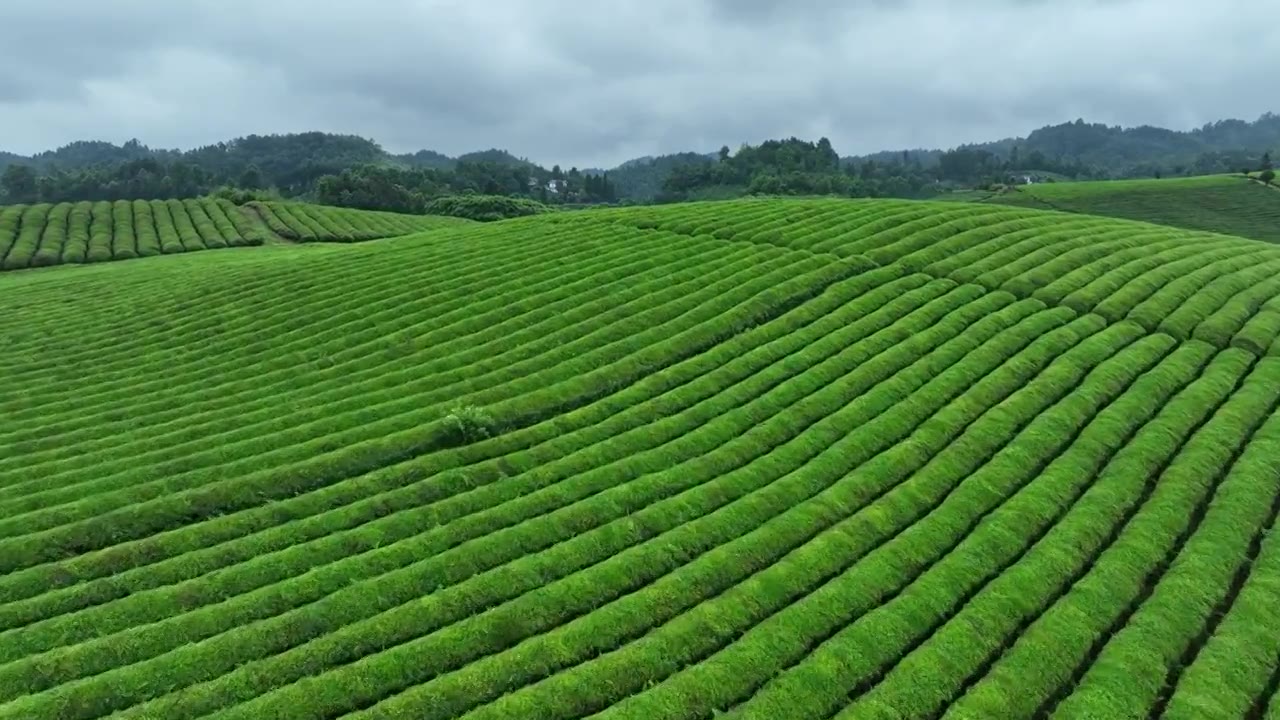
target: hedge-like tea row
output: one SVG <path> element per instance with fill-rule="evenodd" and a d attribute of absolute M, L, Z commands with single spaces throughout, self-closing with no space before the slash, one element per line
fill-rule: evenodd
<path fill-rule="evenodd" d="M 0 294 L 17 308 L 0 321 L 0 718 L 511 718 L 1260 717 L 1280 711 L 1280 550 L 1274 538 L 1280 504 L 1280 251 L 1253 241 L 1118 220 L 1004 207 L 902 201 L 754 200 L 556 213 L 422 233 L 402 219 L 297 204 L 190 201 L 90 203 L 0 209 L 0 254 L 54 263 L 169 254 L 276 236 L 273 249 L 0 275 Z M 355 248 L 278 243 L 395 237 Z"/>
<path fill-rule="evenodd" d="M 355 210 L 290 202 L 252 202 L 241 208 L 224 199 L 204 199 L 65 203 L 0 207 L 0 270 L 68 264 L 88 263 L 221 248 L 262 245 L 272 233 L 285 239 L 306 242 L 348 242 L 398 236 L 439 228 L 467 226 L 469 221 L 456 218 Z"/>
<path fill-rule="evenodd" d="M 1280 302 L 1280 284 L 1275 281 L 1280 255 L 1273 246 L 1226 236 L 1087 216 L 1071 216 L 998 206 L 896 201 L 806 201 L 783 205 L 755 200 L 730 203 L 736 212 L 759 219 L 754 227 L 733 221 L 735 211 L 710 215 L 712 222 L 680 219 L 703 217 L 714 203 L 692 204 L 666 214 L 675 218 L 659 221 L 651 210 L 631 209 L 612 211 L 608 217 L 638 227 L 661 227 L 683 233 L 709 232 L 716 236 L 833 254 L 864 256 L 880 264 L 903 264 L 910 269 L 1067 306 L 1081 313 L 1097 312 L 1115 323 L 1126 318 L 1183 340 L 1195 336 L 1224 349 L 1262 307 Z M 1240 343 L 1262 354 L 1271 344 L 1258 348 L 1267 335 L 1259 329 L 1260 336 Z"/>
<path fill-rule="evenodd" d="M 271 231 L 282 238 L 302 242 L 350 242 L 406 235 L 439 228 L 464 226 L 469 222 L 460 218 L 430 215 L 419 216 L 379 211 L 357 210 L 301 203 L 252 201 L 245 206 L 258 213 Z"/>
<path fill-rule="evenodd" d="M 55 205 L 7 206 L 0 208 L 0 269 L 9 270 L 65 264 L 81 264 L 226 247 L 261 245 L 266 236 L 254 223 L 239 219 L 243 212 L 228 202 L 206 198 L 198 200 L 136 201 L 61 203 Z M 232 217 L 242 224 L 243 233 L 233 224 Z M 221 224 L 215 224 L 212 217 L 216 213 Z"/>

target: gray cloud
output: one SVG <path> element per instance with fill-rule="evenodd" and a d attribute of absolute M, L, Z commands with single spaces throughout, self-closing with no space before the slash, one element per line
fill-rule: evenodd
<path fill-rule="evenodd" d="M 189 147 L 245 134 L 316 129 L 369 135 L 394 151 L 430 148 L 453 154 L 497 145 L 547 164 L 608 166 L 633 156 L 756 142 L 770 137 L 826 135 L 845 154 L 901 147 L 946 146 L 1013 135 L 1078 117 L 1114 124 L 1153 124 L 1184 128 L 1228 116 L 1251 118 L 1274 109 L 1274 58 L 1280 57 L 1280 31 L 1271 2 L 1170 0 L 874 0 L 847 4 L 820 0 L 645 0 L 586 5 L 566 0 L 380 0 L 376 3 L 319 4 L 300 0 L 54 0 L 42 3 L 4 3 L 0 13 L 7 41 L 0 45 L 0 149 L 31 153 L 76 139 L 141 140 L 156 147 Z"/>

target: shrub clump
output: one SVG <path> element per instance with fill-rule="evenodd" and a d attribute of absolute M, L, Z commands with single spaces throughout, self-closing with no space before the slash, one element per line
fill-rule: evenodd
<path fill-rule="evenodd" d="M 476 442 L 492 437 L 498 431 L 498 423 L 485 409 L 475 406 L 467 405 L 454 407 L 443 419 L 443 423 L 452 439 L 459 444 Z"/>
<path fill-rule="evenodd" d="M 546 213 L 552 209 L 546 205 L 530 199 L 493 195 L 468 194 L 440 197 L 428 203 L 425 209 L 425 214 L 450 216 L 485 222 Z"/>

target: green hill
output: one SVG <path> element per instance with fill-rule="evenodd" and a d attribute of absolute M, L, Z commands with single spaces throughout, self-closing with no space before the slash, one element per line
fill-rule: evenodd
<path fill-rule="evenodd" d="M 304 242 L 346 242 L 396 236 L 466 223 L 459 219 L 356 210 L 288 202 L 254 203 L 239 208 L 226 200 L 205 198 L 188 200 L 118 201 L 0 206 L 0 271 L 64 264 L 79 264 L 222 248 L 261 245 L 274 234 L 280 238 Z"/>
<path fill-rule="evenodd" d="M 372 244 L 291 245 L 0 275 L 0 368 L 0 718 L 678 718 L 1051 717 L 1278 717 L 1280 636 L 1280 249 L 1265 243 L 1107 218 L 958 202 L 752 200 L 554 214 L 454 227 Z"/>
<path fill-rule="evenodd" d="M 1272 242 L 1280 242 L 1280 188 L 1267 187 L 1239 176 L 1214 175 L 1201 177 L 1041 184 L 1019 186 L 1009 192 L 990 198 L 991 202 L 1029 207 L 1038 207 L 1151 222 L 1196 230 L 1216 232 Z"/>

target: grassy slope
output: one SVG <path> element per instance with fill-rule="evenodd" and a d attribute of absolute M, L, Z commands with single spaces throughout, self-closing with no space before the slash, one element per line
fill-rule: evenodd
<path fill-rule="evenodd" d="M 0 718 L 180 717 L 525 717 L 700 718 L 716 709 L 751 718 L 879 717 L 889 708 L 905 716 L 998 717 L 1239 716 L 1274 708 L 1280 635 L 1280 533 L 1271 533 L 1280 496 L 1280 249 L 1256 242 L 1139 223 L 988 205 L 894 201 L 763 200 L 557 214 L 356 245 L 278 246 L 0 275 L 0 503 Z"/>
<path fill-rule="evenodd" d="M 1019 187 L 1008 193 L 991 198 L 990 202 L 1029 207 L 1036 207 L 1152 222 L 1190 229 L 1216 232 L 1272 242 L 1280 242 L 1280 192 L 1238 176 L 1219 175 L 1187 178 L 1043 184 Z"/>

